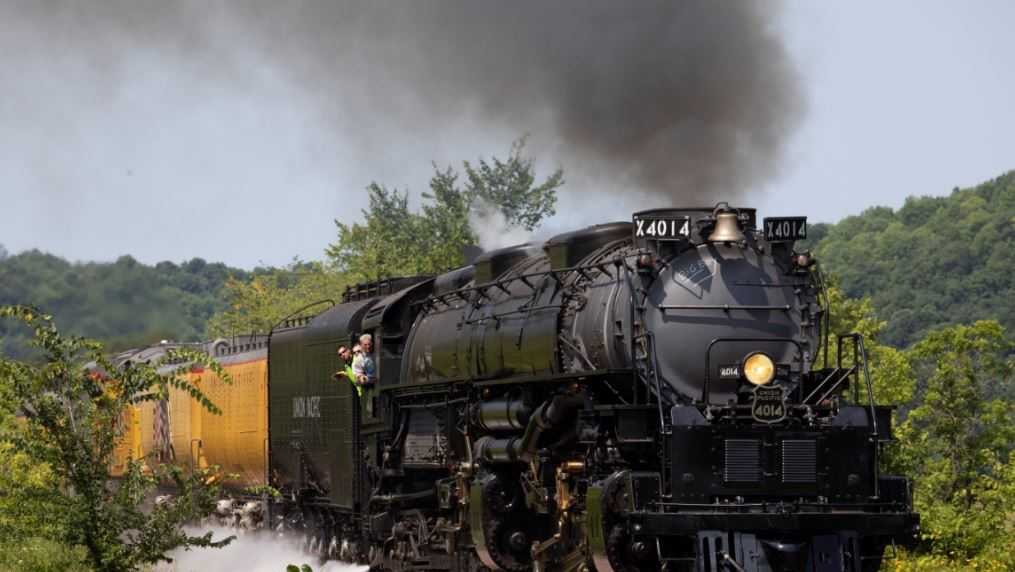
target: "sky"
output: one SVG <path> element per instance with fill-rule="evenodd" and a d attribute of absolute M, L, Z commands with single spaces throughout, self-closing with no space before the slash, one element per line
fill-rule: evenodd
<path fill-rule="evenodd" d="M 1015 20 L 1015 3 L 1000 1 L 799 2 L 790 3 L 782 21 L 787 45 L 802 72 L 810 110 L 791 147 L 784 176 L 774 183 L 758 206 L 765 212 L 795 208 L 814 220 L 832 222 L 876 204 L 899 207 L 909 195 L 941 195 L 994 178 L 1015 168 L 1015 77 L 1015 37 L 1009 25 Z"/>
<path fill-rule="evenodd" d="M 549 232 L 629 217 L 631 211 L 685 201 L 731 200 L 760 209 L 763 215 L 806 215 L 813 221 L 834 221 L 874 205 L 900 206 L 908 195 L 942 195 L 1015 169 L 1015 40 L 1008 27 L 1015 18 L 1015 4 L 1001 1 L 786 2 L 779 12 L 722 14 L 696 38 L 694 28 L 647 29 L 641 19 L 603 15 L 629 32 L 614 34 L 591 47 L 580 29 L 547 48 L 532 40 L 545 31 L 521 18 L 513 32 L 493 36 L 497 64 L 512 70 L 508 81 L 454 42 L 375 40 L 360 33 L 404 6 L 390 1 L 333 24 L 308 9 L 282 17 L 232 13 L 227 3 L 207 3 L 202 10 L 161 8 L 138 12 L 115 2 L 95 3 L 96 9 L 67 9 L 68 3 L 0 1 L 0 244 L 13 253 L 34 247 L 74 260 L 113 260 L 126 253 L 146 263 L 199 257 L 242 267 L 285 264 L 294 257 L 317 260 L 336 235 L 333 221 L 356 222 L 365 203 L 364 187 L 372 180 L 419 195 L 437 165 L 506 153 L 514 139 L 526 134 L 541 173 L 563 166 L 567 181 Z M 684 97 L 688 91 L 643 73 L 653 59 L 639 51 L 655 43 L 685 55 L 674 76 L 721 105 L 716 112 L 692 97 L 690 103 L 727 123 L 743 121 L 733 129 L 696 131 L 708 145 L 670 144 L 642 136 L 655 115 L 601 112 L 632 101 L 641 109 L 651 108 L 657 95 Z M 420 14 L 399 14 L 400 24 L 381 29 L 395 38 L 430 24 Z M 572 69 L 570 61 L 541 54 L 593 49 L 589 68 Z M 610 99 L 612 77 L 639 88 Z M 348 55 L 365 51 L 387 65 L 368 67 Z M 715 91 L 744 76 L 743 93 Z M 565 28 L 572 14 L 544 15 Z M 499 48 L 513 40 L 528 46 L 517 53 Z M 576 94 L 570 87 L 592 81 L 593 90 Z M 602 23 L 575 17 L 575 27 Z"/>

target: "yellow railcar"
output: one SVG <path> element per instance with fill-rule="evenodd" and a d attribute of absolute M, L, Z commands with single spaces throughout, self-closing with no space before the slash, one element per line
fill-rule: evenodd
<path fill-rule="evenodd" d="M 222 411 L 218 415 L 207 411 L 184 390 L 171 388 L 167 400 L 144 402 L 125 412 L 121 421 L 129 425 L 116 449 L 111 473 L 115 476 L 123 474 L 128 458 L 145 458 L 148 463 L 171 463 L 190 468 L 203 468 L 219 466 L 222 474 L 231 476 L 224 483 L 238 488 L 265 484 L 267 456 L 267 352 L 265 339 L 255 338 L 237 344 L 222 339 L 200 347 L 219 362 L 232 381 L 229 385 L 210 369 L 194 370 L 186 376 Z M 122 355 L 121 363 L 142 358 L 149 362 L 176 345 L 163 344 Z"/>
<path fill-rule="evenodd" d="M 200 452 L 201 426 L 200 407 L 187 392 L 176 389 L 171 389 L 168 401 L 168 412 L 170 433 L 169 437 L 175 463 L 192 468 L 203 468 L 207 466 L 201 457 Z M 188 374 L 190 378 L 201 377 L 194 374 Z"/>
<path fill-rule="evenodd" d="M 141 438 L 141 426 L 138 408 L 129 408 L 122 413 L 118 421 L 121 425 L 121 437 L 114 450 L 110 470 L 110 474 L 115 477 L 121 477 L 125 472 L 130 459 L 138 459 L 142 457 Z"/>
<path fill-rule="evenodd" d="M 178 408 L 182 411 L 189 406 L 191 425 L 191 440 L 196 446 L 191 448 L 191 462 L 203 466 L 218 465 L 225 474 L 237 476 L 229 482 L 244 486 L 265 485 L 267 453 L 267 370 L 266 349 L 217 358 L 231 378 L 232 384 L 227 384 L 210 370 L 194 374 L 196 383 L 209 399 L 222 410 L 221 415 L 216 415 L 202 408 L 186 395 L 181 398 L 190 402 Z"/>

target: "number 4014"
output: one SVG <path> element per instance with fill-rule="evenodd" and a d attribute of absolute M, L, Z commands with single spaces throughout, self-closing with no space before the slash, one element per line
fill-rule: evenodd
<path fill-rule="evenodd" d="M 668 237 L 685 236 L 689 235 L 689 219 L 682 219 L 680 220 L 637 220 L 636 237 Z"/>

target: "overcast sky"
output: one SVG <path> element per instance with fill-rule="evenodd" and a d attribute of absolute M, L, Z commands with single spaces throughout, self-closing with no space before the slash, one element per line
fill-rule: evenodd
<path fill-rule="evenodd" d="M 94 16 L 53 8 L 54 16 L 39 12 L 38 3 L 0 1 L 0 243 L 13 252 L 35 247 L 75 260 L 110 260 L 127 253 L 147 263 L 200 257 L 242 267 L 283 264 L 295 256 L 316 260 L 335 235 L 333 219 L 356 221 L 366 198 L 362 189 L 371 181 L 422 192 L 435 161 L 441 164 L 506 152 L 513 138 L 529 133 L 542 172 L 563 165 L 568 182 L 551 228 L 565 230 L 584 224 L 628 218 L 632 209 L 661 206 L 659 195 L 612 192 L 602 183 L 613 168 L 571 153 L 566 137 L 544 131 L 545 121 L 519 121 L 517 112 L 490 123 L 485 108 L 441 109 L 418 124 L 401 116 L 363 114 L 355 102 L 377 97 L 360 83 L 335 80 L 308 96 L 307 81 L 329 74 L 329 68 L 287 53 L 286 34 L 329 33 L 296 20 L 281 19 L 266 51 L 247 52 L 234 48 L 247 42 L 251 30 L 216 11 L 206 19 L 192 11 L 154 10 L 145 17 L 174 20 L 172 25 L 154 31 L 133 16 L 113 30 L 104 25 L 112 4 Z M 767 137 L 785 127 L 787 140 L 776 142 L 779 152 L 742 172 L 759 174 L 757 185 L 729 191 L 732 198 L 743 197 L 766 214 L 804 214 L 814 221 L 833 221 L 873 205 L 899 206 L 909 194 L 942 194 L 995 177 L 1015 167 L 1015 2 L 809 2 L 789 1 L 771 24 L 796 72 L 800 98 L 779 96 L 794 106 L 786 119 L 760 126 Z M 426 114 L 439 98 L 412 98 L 413 87 L 384 96 Z M 766 94 L 763 76 L 751 88 Z M 706 197 L 725 198 L 710 188 Z"/>

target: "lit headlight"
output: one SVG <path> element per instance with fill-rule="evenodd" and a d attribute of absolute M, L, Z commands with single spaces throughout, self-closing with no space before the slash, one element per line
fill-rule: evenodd
<path fill-rule="evenodd" d="M 755 385 L 764 385 L 770 383 L 773 379 L 775 375 L 775 365 L 772 359 L 767 355 L 761 352 L 757 352 L 748 355 L 744 361 L 743 372 L 748 381 Z"/>

